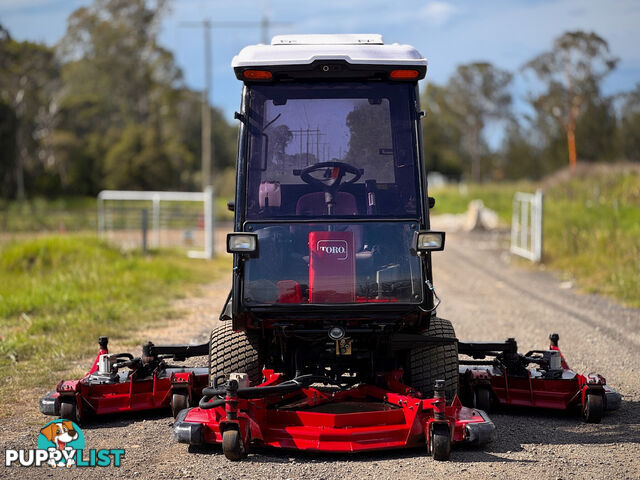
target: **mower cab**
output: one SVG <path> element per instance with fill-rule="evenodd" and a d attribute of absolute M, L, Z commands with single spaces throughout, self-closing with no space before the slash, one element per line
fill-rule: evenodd
<path fill-rule="evenodd" d="M 270 45 L 247 46 L 233 61 L 235 75 L 244 82 L 241 111 L 235 115 L 241 122 L 240 129 L 235 209 L 235 232 L 228 236 L 227 250 L 235 255 L 230 314 L 235 331 L 260 332 L 265 344 L 263 354 L 280 357 L 274 368 L 287 374 L 312 373 L 332 365 L 335 376 L 348 372 L 373 378 L 377 366 L 363 371 L 359 362 L 370 366 L 381 360 L 388 366 L 403 367 L 394 333 L 418 334 L 427 328 L 434 313 L 430 251 L 443 249 L 445 233 L 429 231 L 429 203 L 422 155 L 418 82 L 426 73 L 426 60 L 410 45 L 384 45 L 379 35 L 305 35 L 275 37 Z"/>

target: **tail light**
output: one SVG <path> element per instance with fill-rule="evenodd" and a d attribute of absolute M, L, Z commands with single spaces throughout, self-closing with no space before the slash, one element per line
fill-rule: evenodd
<path fill-rule="evenodd" d="M 418 78 L 419 74 L 418 70 L 408 69 L 400 69 L 396 70 L 392 70 L 389 75 L 390 79 L 397 80 L 414 80 Z"/>
<path fill-rule="evenodd" d="M 248 80 L 257 80 L 261 81 L 272 80 L 273 76 L 270 71 L 262 70 L 245 70 L 243 73 L 243 77 Z"/>

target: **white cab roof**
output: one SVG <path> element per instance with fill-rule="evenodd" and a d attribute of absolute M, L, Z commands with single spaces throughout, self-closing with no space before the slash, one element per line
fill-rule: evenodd
<path fill-rule="evenodd" d="M 393 44 L 385 45 L 381 35 L 375 34 L 314 34 L 312 35 L 281 35 L 273 37 L 270 45 L 259 44 L 245 47 L 232 59 L 232 68 L 243 68 L 257 66 L 296 65 L 307 65 L 319 60 L 343 60 L 351 64 L 390 65 L 407 66 L 427 66 L 427 61 L 414 47 L 407 45 Z"/>

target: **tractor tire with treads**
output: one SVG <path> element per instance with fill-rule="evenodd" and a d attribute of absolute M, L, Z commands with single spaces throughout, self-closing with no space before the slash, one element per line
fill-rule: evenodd
<path fill-rule="evenodd" d="M 450 402 L 457 392 L 459 379 L 458 360 L 458 350 L 457 343 L 452 344 L 430 345 L 416 347 L 408 352 L 406 364 L 408 384 L 427 397 L 432 396 L 435 380 L 445 380 L 445 397 Z M 433 317 L 427 330 L 422 335 L 446 338 L 455 338 L 455 331 L 450 321 L 436 317 Z"/>
<path fill-rule="evenodd" d="M 263 362 L 259 335 L 253 332 L 233 332 L 231 322 L 226 322 L 212 329 L 209 346 L 209 373 L 210 385 L 215 377 L 232 373 L 247 373 L 252 386 L 261 383 Z"/>

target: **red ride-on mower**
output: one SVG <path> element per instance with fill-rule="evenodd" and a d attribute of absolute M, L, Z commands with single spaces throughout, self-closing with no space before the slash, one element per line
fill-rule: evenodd
<path fill-rule="evenodd" d="M 585 422 L 600 423 L 605 410 L 619 409 L 621 402 L 621 396 L 606 384 L 606 380 L 601 375 L 593 373 L 586 375 L 577 374 L 569 367 L 558 347 L 559 335 L 554 333 L 549 336 L 551 343 L 548 350 L 532 350 L 523 355 L 517 353 L 517 346 L 514 339 L 509 339 L 503 343 L 459 343 L 459 352 L 474 359 L 460 360 L 460 394 L 464 404 L 489 412 L 499 405 L 521 406 L 560 410 L 579 409 Z"/>
<path fill-rule="evenodd" d="M 168 406 L 173 396 L 174 436 L 180 442 L 196 446 L 219 443 L 228 460 L 241 460 L 254 445 L 322 452 L 356 452 L 422 446 L 437 460 L 447 460 L 454 443 L 484 444 L 493 438 L 494 426 L 484 411 L 491 399 L 514 403 L 526 397 L 530 405 L 548 407 L 554 397 L 563 408 L 580 403 L 588 420 L 596 420 L 599 399 L 613 406 L 601 377 L 570 376 L 566 366 L 558 378 L 557 358 L 545 351 L 518 355 L 515 341 L 487 344 L 458 342 L 451 322 L 435 315 L 439 301 L 433 286 L 431 253 L 444 249 L 445 234 L 430 229 L 429 210 L 436 201 L 428 196 L 421 135 L 418 81 L 426 75 L 426 60 L 410 45 L 384 45 L 379 35 L 305 35 L 274 37 L 272 44 L 247 47 L 232 61 L 236 76 L 244 83 L 241 110 L 235 117 L 240 121 L 236 199 L 228 205 L 235 213 L 234 232 L 227 236 L 227 250 L 234 255 L 232 287 L 218 325 L 205 346 L 147 347 L 140 359 L 107 356 L 106 345 L 97 368 L 80 381 L 59 383 L 56 393 L 41 401 L 42 412 L 79 418 L 88 410 L 101 413 Z M 163 362 L 166 354 L 175 359 L 208 354 L 208 372 L 192 369 L 173 370 Z M 475 361 L 492 355 L 496 360 L 463 369 L 460 394 L 469 406 L 464 407 L 459 398 L 459 352 L 476 357 Z M 191 389 L 176 390 L 178 376 L 186 376 Z M 539 368 L 526 370 L 532 362 Z"/>
<path fill-rule="evenodd" d="M 197 403 L 201 396 L 202 389 L 208 385 L 209 374 L 207 368 L 198 368 L 170 365 L 166 361 L 170 359 L 179 361 L 191 357 L 208 354 L 208 345 L 158 346 L 148 343 L 143 346 L 143 355 L 135 359 L 130 353 L 108 354 L 108 337 L 99 337 L 100 350 L 90 370 L 81 380 L 61 380 L 55 390 L 40 400 L 40 409 L 43 414 L 58 416 L 80 422 L 91 416 L 171 408 L 173 415 L 177 415 L 179 411 Z"/>
<path fill-rule="evenodd" d="M 272 44 L 246 47 L 232 60 L 236 77 L 244 83 L 241 111 L 235 115 L 240 122 L 236 191 L 234 232 L 227 238 L 227 250 L 234 255 L 232 291 L 224 314 L 225 324 L 212 332 L 210 362 L 213 385 L 205 389 L 199 407 L 181 411 L 173 429 L 178 441 L 193 444 L 221 443 L 226 457 L 237 461 L 253 444 L 318 451 L 349 452 L 425 445 L 437 460 L 448 458 L 451 445 L 457 442 L 483 443 L 492 437 L 493 425 L 483 412 L 464 407 L 455 399 L 458 385 L 457 341 L 451 322 L 437 317 L 432 282 L 431 252 L 444 249 L 445 233 L 430 231 L 429 212 L 434 200 L 428 197 L 422 152 L 418 81 L 426 75 L 426 60 L 410 45 L 385 45 L 379 35 L 304 35 L 273 38 Z"/>

